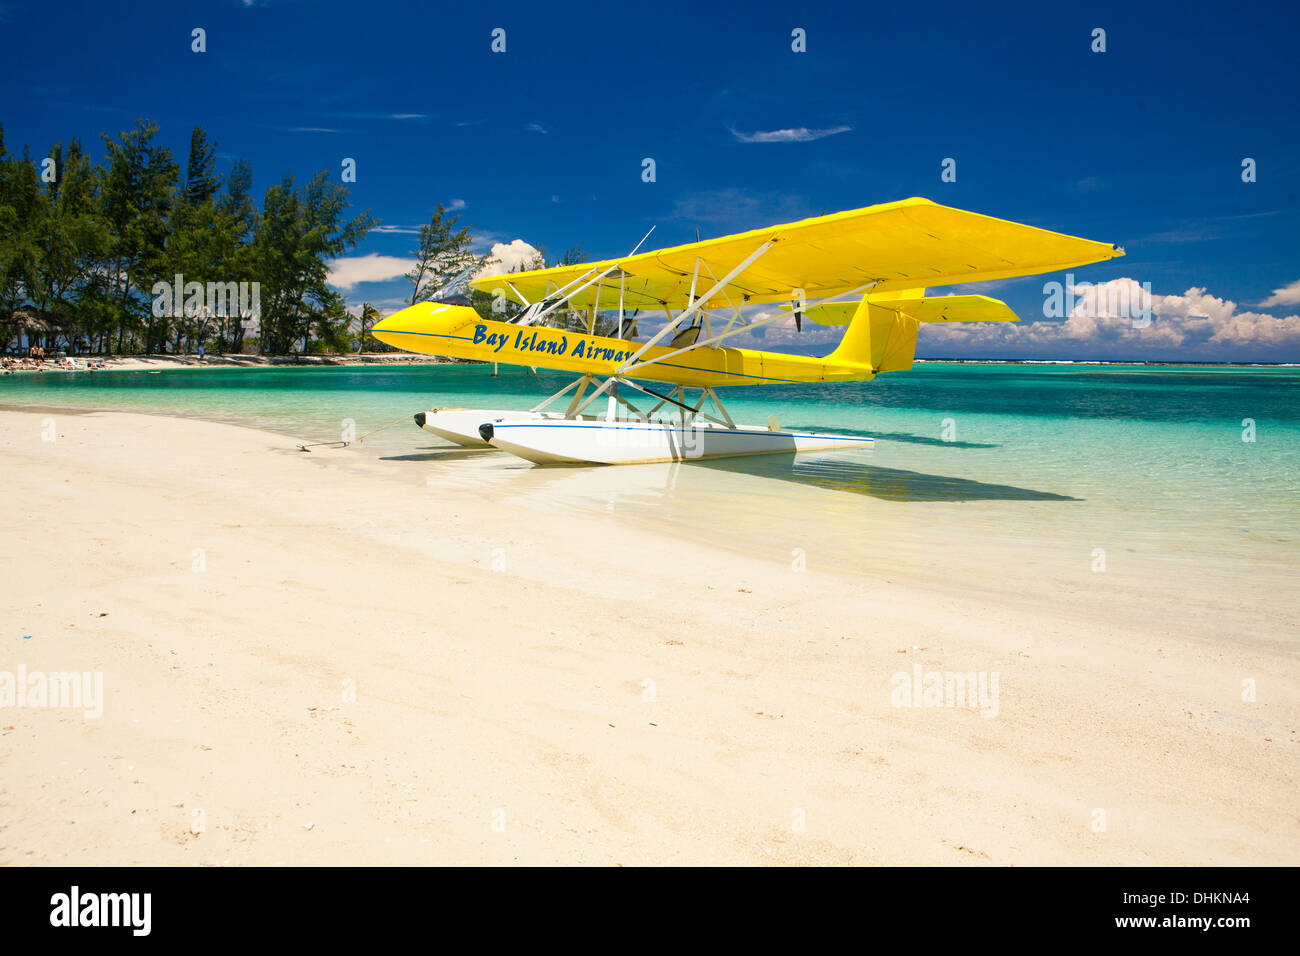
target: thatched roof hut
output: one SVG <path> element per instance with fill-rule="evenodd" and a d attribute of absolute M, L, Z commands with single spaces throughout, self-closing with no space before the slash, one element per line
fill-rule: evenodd
<path fill-rule="evenodd" d="M 65 314 L 53 311 L 41 310 L 31 306 L 23 306 L 14 310 L 7 319 L 0 320 L 17 330 L 30 334 L 65 333 L 74 330 L 74 322 Z"/>

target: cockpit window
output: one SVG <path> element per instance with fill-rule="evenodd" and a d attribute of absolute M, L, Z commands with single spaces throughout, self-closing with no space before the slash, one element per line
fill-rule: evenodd
<path fill-rule="evenodd" d="M 455 276 L 430 296 L 430 301 L 456 305 L 471 305 L 472 290 L 468 282 L 477 268 L 476 264 L 463 270 Z"/>

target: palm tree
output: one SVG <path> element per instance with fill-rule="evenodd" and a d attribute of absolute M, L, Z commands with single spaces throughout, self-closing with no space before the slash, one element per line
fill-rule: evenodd
<path fill-rule="evenodd" d="M 363 352 L 368 331 L 382 316 L 378 309 L 367 302 L 362 305 L 360 320 L 360 334 L 358 338 L 358 355 Z"/>

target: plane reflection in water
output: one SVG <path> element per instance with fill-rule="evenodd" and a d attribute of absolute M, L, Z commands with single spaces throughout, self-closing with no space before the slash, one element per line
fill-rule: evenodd
<path fill-rule="evenodd" d="M 792 455 L 771 457 L 739 463 L 725 459 L 697 463 L 702 467 L 728 471 L 737 471 L 837 491 L 869 496 L 889 501 L 938 502 L 995 500 L 1010 501 L 1050 501 L 1069 502 L 1082 500 L 1068 495 L 958 477 L 938 475 L 872 465 L 840 458 L 818 457 L 797 457 Z"/>
<path fill-rule="evenodd" d="M 415 454 L 388 457 L 384 460 L 423 463 L 475 460 L 483 466 L 459 476 L 469 486 L 491 486 L 533 500 L 552 498 L 554 504 L 586 511 L 595 502 L 605 507 L 659 504 L 679 496 L 707 500 L 720 493 L 769 496 L 780 496 L 778 491 L 760 491 L 761 485 L 744 479 L 773 479 L 808 488 L 870 497 L 891 502 L 1078 502 L 1080 498 L 1047 490 L 876 465 L 870 462 L 871 451 L 821 456 L 787 454 L 741 459 L 713 459 L 691 462 L 660 463 L 601 468 L 549 467 L 521 467 L 517 460 L 495 458 L 490 450 L 476 451 L 451 448 L 429 448 Z M 439 484 L 462 484 L 455 474 L 440 473 Z"/>

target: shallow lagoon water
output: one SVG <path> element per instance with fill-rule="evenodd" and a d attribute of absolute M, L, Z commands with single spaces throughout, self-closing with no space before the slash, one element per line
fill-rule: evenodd
<path fill-rule="evenodd" d="M 938 540 L 962 547 L 1017 542 L 1016 563 L 1033 563 L 1035 548 L 1059 555 L 1066 548 L 1084 565 L 1091 559 L 1091 542 L 1123 552 L 1159 554 L 1164 561 L 1259 575 L 1272 586 L 1294 573 L 1300 533 L 1300 369 L 928 364 L 869 383 L 729 388 L 722 395 L 736 421 L 764 422 L 775 413 L 782 426 L 860 432 L 876 437 L 875 448 L 830 454 L 607 468 L 537 468 L 505 454 L 455 449 L 404 420 L 352 449 L 386 464 L 424 492 L 492 493 L 533 509 L 616 512 L 624 520 L 749 551 L 767 549 L 779 561 L 801 549 L 814 559 L 847 571 L 886 572 L 892 561 L 923 562 Z M 179 370 L 7 376 L 0 383 L 0 405 L 143 412 L 212 420 L 272 430 L 305 441 L 334 441 L 350 421 L 359 435 L 428 407 L 526 408 L 566 385 L 572 376 L 507 367 L 445 366 Z"/>

